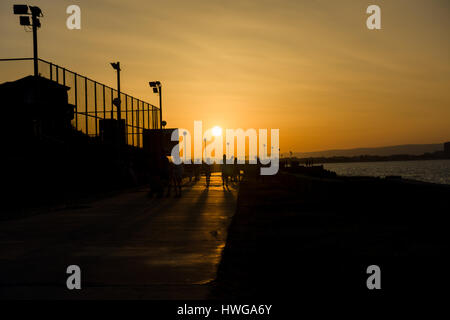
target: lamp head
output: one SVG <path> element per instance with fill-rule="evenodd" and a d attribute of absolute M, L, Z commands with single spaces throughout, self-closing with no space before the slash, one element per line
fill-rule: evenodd
<path fill-rule="evenodd" d="M 117 63 L 111 63 L 111 65 L 115 70 L 120 71 L 120 62 L 115 62 Z"/>
<path fill-rule="evenodd" d="M 150 87 L 154 88 L 157 87 L 161 87 L 161 85 L 160 81 L 153 81 L 149 82 Z"/>
<path fill-rule="evenodd" d="M 30 26 L 31 25 L 30 18 L 29 16 L 20 16 L 20 25 L 26 26 Z"/>
<path fill-rule="evenodd" d="M 33 15 L 37 17 L 41 17 L 42 16 L 42 12 L 40 8 L 36 6 L 29 6 L 30 10 L 32 14 Z"/>
<path fill-rule="evenodd" d="M 15 4 L 14 6 L 13 4 L 13 13 L 19 15 L 24 14 L 28 14 L 28 6 L 26 5 L 19 5 Z"/>

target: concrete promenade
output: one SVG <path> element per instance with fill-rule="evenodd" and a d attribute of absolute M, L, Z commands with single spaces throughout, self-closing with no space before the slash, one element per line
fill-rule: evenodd
<path fill-rule="evenodd" d="M 62 210 L 15 220 L 3 221 L 0 225 L 0 298 L 5 298 L 124 299 L 205 299 L 209 292 L 210 282 L 214 280 L 226 238 L 227 227 L 235 210 L 237 194 L 236 186 L 227 190 L 222 187 L 220 175 L 216 174 L 212 176 L 209 191 L 205 186 L 205 177 L 195 184 L 185 186 L 182 198 L 148 198 L 147 188 L 122 193 L 113 197 L 81 204 Z M 69 291 L 66 287 L 66 268 L 70 265 L 78 265 L 81 269 L 82 289 Z"/>

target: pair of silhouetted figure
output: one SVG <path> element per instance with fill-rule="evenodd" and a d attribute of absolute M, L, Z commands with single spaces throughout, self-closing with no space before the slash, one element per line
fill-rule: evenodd
<path fill-rule="evenodd" d="M 163 197 L 165 189 L 167 188 L 167 196 L 170 196 L 172 187 L 176 188 L 175 189 L 175 196 L 177 197 L 181 196 L 182 182 L 184 168 L 182 164 L 177 165 L 172 162 L 163 154 L 151 164 L 152 170 L 150 178 L 150 191 L 149 195 L 152 196 L 155 192 L 158 198 Z"/>
<path fill-rule="evenodd" d="M 228 189 L 228 184 L 233 175 L 233 169 L 234 165 L 232 164 L 227 164 L 226 161 L 226 155 L 223 155 L 222 172 L 222 182 L 224 187 L 226 186 Z"/>
<path fill-rule="evenodd" d="M 203 170 L 205 175 L 206 181 L 206 186 L 208 189 L 210 185 L 210 181 L 212 170 L 212 166 L 213 165 L 209 164 L 209 159 L 207 159 L 207 162 L 203 162 Z"/>

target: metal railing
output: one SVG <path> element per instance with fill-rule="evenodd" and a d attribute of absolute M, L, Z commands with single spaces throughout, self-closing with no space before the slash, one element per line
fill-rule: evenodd
<path fill-rule="evenodd" d="M 74 118 L 72 122 L 73 127 L 90 136 L 99 136 L 99 120 L 104 119 L 117 119 L 118 112 L 117 107 L 113 105 L 113 99 L 117 97 L 117 90 L 55 64 L 38 58 L 40 76 L 54 81 L 70 88 L 68 91 L 68 102 L 75 106 Z M 120 98 L 121 102 L 120 111 L 121 115 L 121 119 L 125 120 L 127 131 L 127 144 L 138 147 L 143 147 L 142 134 L 144 129 L 155 129 L 159 128 L 159 108 L 151 104 L 121 92 Z M 17 59 L 0 59 L 0 62 L 13 61 L 33 61 L 33 58 L 21 58 Z"/>

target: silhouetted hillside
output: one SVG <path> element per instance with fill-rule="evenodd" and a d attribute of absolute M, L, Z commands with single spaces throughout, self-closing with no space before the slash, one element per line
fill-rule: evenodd
<path fill-rule="evenodd" d="M 401 154 L 404 155 L 421 155 L 427 153 L 431 153 L 443 150 L 443 146 L 442 142 L 437 144 L 413 144 L 392 146 L 369 148 L 363 148 L 327 150 L 311 152 L 297 152 L 293 153 L 293 155 L 300 158 L 317 157 L 349 157 L 362 155 L 379 156 L 388 156 Z"/>

